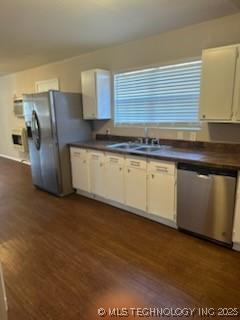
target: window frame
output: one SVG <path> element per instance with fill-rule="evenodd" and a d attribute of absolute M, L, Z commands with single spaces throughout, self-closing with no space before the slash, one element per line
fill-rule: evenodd
<path fill-rule="evenodd" d="M 157 124 L 155 123 L 120 123 L 116 122 L 115 111 L 116 113 L 115 102 L 115 80 L 114 82 L 115 75 L 123 73 L 138 71 L 146 69 L 156 68 L 168 66 L 176 64 L 189 63 L 197 61 L 202 60 L 202 56 L 196 56 L 194 57 L 181 59 L 168 61 L 160 63 L 147 65 L 142 66 L 134 68 L 122 69 L 114 70 L 112 74 L 112 89 L 113 87 L 112 101 L 113 111 L 112 109 L 114 127 L 119 128 L 147 128 L 171 130 L 193 131 L 197 131 L 201 130 L 202 126 L 200 119 L 196 122 L 168 122 L 164 123 L 162 122 Z M 199 106 L 199 114 L 200 112 L 200 104 Z"/>

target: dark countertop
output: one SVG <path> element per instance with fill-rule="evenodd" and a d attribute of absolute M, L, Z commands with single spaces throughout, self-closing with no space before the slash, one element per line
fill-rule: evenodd
<path fill-rule="evenodd" d="M 70 146 L 76 147 L 80 147 L 107 152 L 132 155 L 139 156 L 147 158 L 184 163 L 188 163 L 198 165 L 202 165 L 225 169 L 240 170 L 240 154 L 239 150 L 211 150 L 202 148 L 180 147 L 163 145 L 161 149 L 157 151 L 153 152 L 144 152 L 135 150 L 127 149 L 119 149 L 107 147 L 112 144 L 119 143 L 119 141 L 101 140 L 90 140 L 92 141 L 87 141 L 71 143 Z"/>

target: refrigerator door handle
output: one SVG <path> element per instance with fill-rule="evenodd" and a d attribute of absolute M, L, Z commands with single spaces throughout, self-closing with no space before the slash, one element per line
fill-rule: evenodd
<path fill-rule="evenodd" d="M 41 132 L 39 120 L 37 114 L 35 110 L 32 113 L 32 124 L 31 122 L 32 135 L 35 146 L 37 150 L 39 150 L 41 146 Z"/>

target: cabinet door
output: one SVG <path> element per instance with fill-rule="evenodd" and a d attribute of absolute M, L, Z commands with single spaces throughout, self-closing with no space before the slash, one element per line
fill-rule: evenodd
<path fill-rule="evenodd" d="M 109 71 L 101 70 L 96 70 L 96 87 L 97 115 L 97 119 L 110 119 L 111 117 L 111 82 L 110 73 Z"/>
<path fill-rule="evenodd" d="M 240 45 L 238 48 L 238 57 L 236 67 L 235 83 L 234 94 L 234 120 L 240 121 L 240 55 L 239 57 L 240 51 Z"/>
<path fill-rule="evenodd" d="M 104 158 L 104 154 L 99 152 L 91 152 L 89 156 L 89 160 L 90 180 L 90 189 L 93 194 L 103 197 L 105 197 L 105 175 Z"/>
<path fill-rule="evenodd" d="M 158 173 L 152 172 L 148 174 L 148 201 L 147 205 L 149 213 L 174 221 L 175 209 L 175 176 L 163 173 Z"/>
<path fill-rule="evenodd" d="M 146 211 L 146 171 L 141 169 L 128 167 L 125 170 L 125 195 L 126 205 L 142 210 Z"/>
<path fill-rule="evenodd" d="M 124 203 L 124 175 L 123 166 L 109 162 L 107 163 L 106 164 L 106 198 L 120 203 Z"/>
<path fill-rule="evenodd" d="M 233 242 L 238 244 L 239 246 L 240 244 L 240 171 L 238 174 L 238 180 L 237 187 L 235 209 L 234 223 L 233 228 Z"/>
<path fill-rule="evenodd" d="M 202 68 L 201 91 L 200 102 L 200 118 L 204 120 L 216 120 L 223 121 L 232 119 L 232 115 L 234 84 L 234 82 L 237 54 L 237 47 L 224 47 L 226 48 L 221 48 L 206 50 L 203 51 L 202 59 L 203 63 Z"/>
<path fill-rule="evenodd" d="M 93 119 L 97 118 L 96 105 L 96 75 L 94 70 L 89 70 L 81 73 L 81 85 L 82 89 L 83 109 L 83 115 L 84 119 Z"/>
<path fill-rule="evenodd" d="M 88 160 L 88 156 L 87 151 L 82 149 L 76 148 L 71 148 L 71 158 L 72 176 L 72 180 L 73 188 L 78 189 L 89 192 L 89 175 Z"/>

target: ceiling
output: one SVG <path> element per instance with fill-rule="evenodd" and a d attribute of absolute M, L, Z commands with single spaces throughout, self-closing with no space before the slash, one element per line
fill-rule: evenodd
<path fill-rule="evenodd" d="M 240 0 L 111 0 L 43 0 L 39 1 L 27 0 L 0 0 L 0 75 L 6 74 L 51 62 L 75 56 L 85 52 L 108 46 L 114 45 L 148 36 L 154 34 L 219 17 L 240 12 Z"/>

